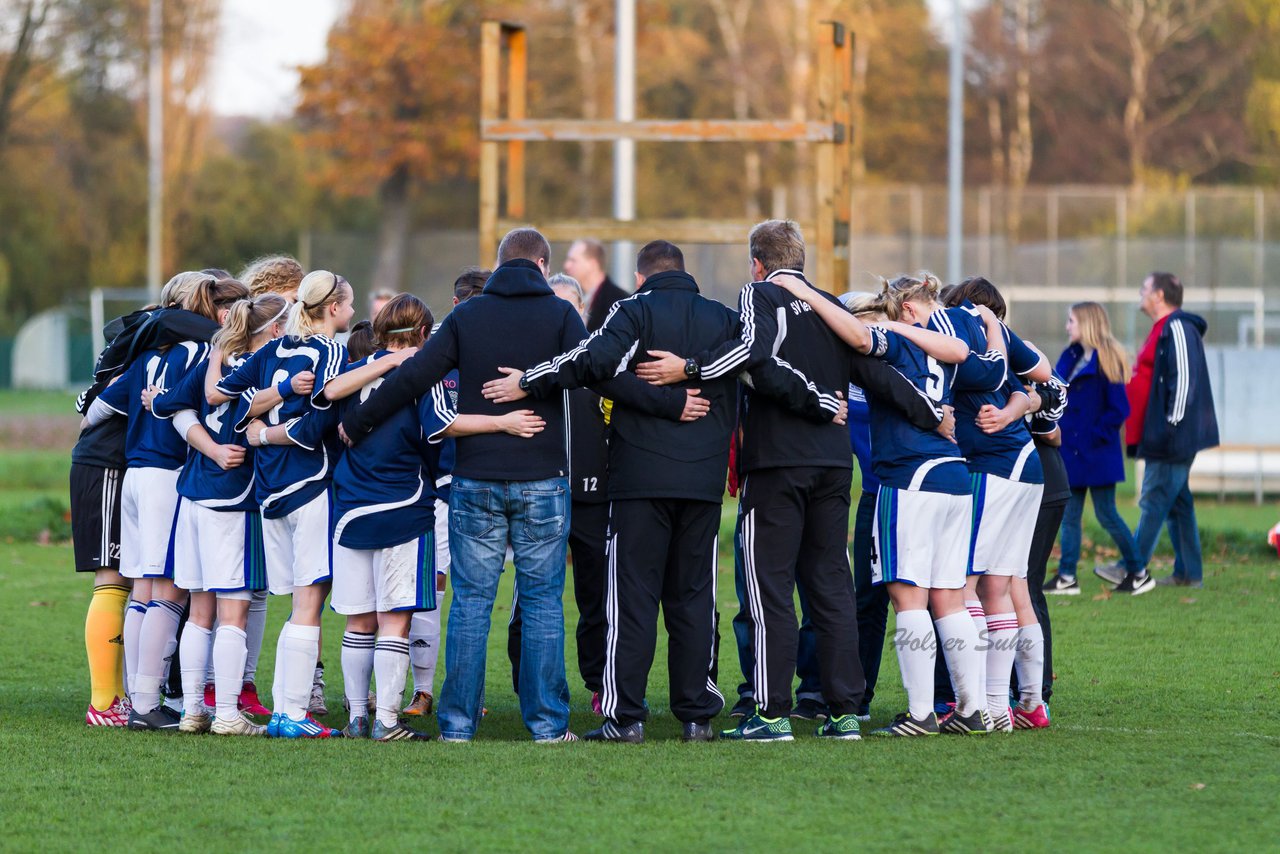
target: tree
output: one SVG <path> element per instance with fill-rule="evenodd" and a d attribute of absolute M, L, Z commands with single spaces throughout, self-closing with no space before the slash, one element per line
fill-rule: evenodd
<path fill-rule="evenodd" d="M 41 38 L 49 20 L 52 4 L 35 0 L 0 5 L 0 21 L 8 25 L 5 30 L 13 29 L 10 43 L 0 45 L 0 61 L 4 62 L 0 75 L 0 152 L 4 151 L 8 142 L 13 121 L 29 100 L 28 88 L 33 78 L 47 76 L 48 69 L 43 67 L 41 48 Z"/>

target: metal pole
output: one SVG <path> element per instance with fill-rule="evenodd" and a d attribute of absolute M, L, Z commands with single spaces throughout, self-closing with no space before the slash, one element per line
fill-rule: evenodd
<path fill-rule="evenodd" d="M 148 150 L 148 259 L 147 287 L 152 301 L 158 300 L 163 279 L 162 242 L 163 214 L 162 198 L 163 192 L 163 51 L 162 43 L 163 29 L 162 0 L 150 0 L 149 19 Z"/>
<path fill-rule="evenodd" d="M 961 0 L 952 0 L 952 29 L 950 51 L 950 73 L 948 163 L 949 194 L 948 201 L 948 281 L 959 282 L 962 276 L 963 222 L 963 128 L 964 23 Z"/>
<path fill-rule="evenodd" d="M 635 0 L 616 0 L 615 91 L 615 116 L 618 121 L 635 121 L 635 60 L 636 14 Z M 618 220 L 630 221 L 635 219 L 635 142 L 629 138 L 614 141 L 613 217 Z M 633 248 L 631 241 L 616 241 L 613 248 L 611 268 L 614 280 L 626 288 L 630 287 L 634 265 L 632 256 Z"/>

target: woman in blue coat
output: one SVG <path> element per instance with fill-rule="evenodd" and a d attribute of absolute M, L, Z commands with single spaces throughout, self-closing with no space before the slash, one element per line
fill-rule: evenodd
<path fill-rule="evenodd" d="M 1091 492 L 1095 516 L 1117 545 L 1125 571 L 1138 572 L 1141 568 L 1131 530 L 1115 508 L 1115 485 L 1125 479 L 1124 458 L 1119 432 L 1130 412 L 1125 390 L 1129 369 L 1125 352 L 1112 334 L 1106 309 L 1096 302 L 1083 302 L 1071 306 L 1066 327 L 1070 343 L 1057 362 L 1057 373 L 1069 382 L 1068 405 L 1059 425 L 1062 432 L 1061 451 L 1073 493 L 1066 507 L 1060 534 L 1061 558 L 1057 575 L 1044 584 L 1045 593 L 1074 595 L 1080 592 L 1077 569 L 1081 545 L 1082 517 L 1086 495 Z"/>

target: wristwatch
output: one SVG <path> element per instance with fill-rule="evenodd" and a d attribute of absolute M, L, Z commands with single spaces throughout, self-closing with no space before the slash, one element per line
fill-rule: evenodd
<path fill-rule="evenodd" d="M 684 372 L 687 378 L 694 379 L 700 378 L 700 366 L 695 358 L 688 358 L 685 362 Z"/>
<path fill-rule="evenodd" d="M 528 391 L 528 385 L 527 374 L 522 374 L 518 382 L 518 387 L 523 391 Z"/>

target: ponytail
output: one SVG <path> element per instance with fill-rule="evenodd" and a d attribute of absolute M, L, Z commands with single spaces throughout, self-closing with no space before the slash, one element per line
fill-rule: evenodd
<path fill-rule="evenodd" d="M 220 310 L 248 297 L 248 289 L 241 283 L 233 279 L 214 279 L 210 277 L 198 283 L 181 306 L 189 311 L 216 321 Z"/>
<path fill-rule="evenodd" d="M 268 330 L 272 324 L 281 320 L 288 309 L 289 301 L 277 294 L 266 293 L 252 299 L 240 299 L 230 307 L 225 323 L 213 338 L 213 345 L 222 351 L 223 360 L 227 362 L 253 351 L 253 342 L 260 335 Z"/>
<path fill-rule="evenodd" d="M 899 320 L 902 314 L 902 306 L 905 302 L 917 300 L 932 304 L 936 303 L 941 289 L 941 284 L 937 277 L 927 272 L 922 272 L 917 276 L 901 275 L 889 280 L 882 280 L 882 287 L 879 295 L 883 305 L 885 315 L 891 320 Z"/>
<path fill-rule="evenodd" d="M 323 331 L 323 320 L 325 311 L 330 304 L 339 303 L 350 295 L 351 287 L 345 278 L 329 271 L 319 270 L 307 274 L 298 287 L 297 300 L 290 310 L 286 326 L 286 334 L 304 339 Z"/>

